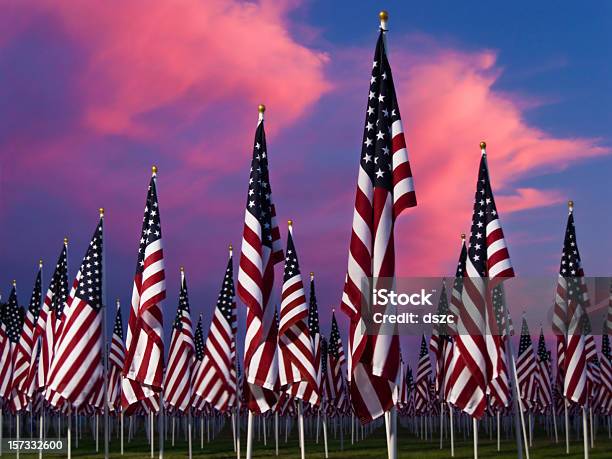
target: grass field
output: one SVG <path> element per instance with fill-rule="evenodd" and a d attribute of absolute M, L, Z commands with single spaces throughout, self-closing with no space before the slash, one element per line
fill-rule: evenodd
<path fill-rule="evenodd" d="M 379 428 L 369 437 L 353 445 L 345 441 L 344 451 L 340 451 L 339 441 L 330 438 L 329 451 L 329 458 L 369 458 L 382 459 L 386 458 L 386 448 L 384 438 L 384 428 Z M 438 440 L 426 441 L 415 438 L 414 434 L 400 427 L 398 438 L 399 442 L 399 458 L 431 459 L 440 458 L 450 458 L 449 444 L 445 441 L 445 449 L 440 450 Z M 551 458 L 583 458 L 582 441 L 574 437 L 571 442 L 570 455 L 565 455 L 564 443 L 556 444 L 542 435 L 534 436 L 534 444 L 530 451 L 530 459 Z M 199 458 L 235 458 L 230 430 L 227 428 L 208 444 L 204 439 L 204 448 L 201 450 L 199 436 L 194 439 L 193 456 Z M 256 442 L 253 456 L 257 458 L 268 458 L 295 459 L 299 458 L 298 444 L 295 435 L 289 437 L 289 441 L 285 445 L 284 434 L 280 437 L 279 456 L 275 456 L 273 441 L 264 446 L 262 442 Z M 488 434 L 480 432 L 479 458 L 493 457 L 503 459 L 517 457 L 514 441 L 502 440 L 501 451 L 497 453 L 495 440 L 489 440 Z M 130 459 L 150 457 L 150 450 L 145 438 L 137 438 L 131 442 L 125 444 L 125 453 L 122 457 L 119 453 L 119 441 L 113 436 L 110 451 L 111 458 L 123 458 Z M 595 448 L 590 450 L 590 459 L 612 459 L 612 441 L 608 437 L 607 432 L 599 431 L 595 441 Z M 79 448 L 73 448 L 72 456 L 76 458 L 102 458 L 104 454 L 96 454 L 94 441 L 84 436 L 79 443 Z M 455 459 L 473 458 L 472 442 L 471 438 L 464 440 L 462 434 L 458 434 L 455 451 Z M 170 440 L 166 441 L 164 457 L 170 459 L 187 457 L 187 444 L 181 435 L 181 440 L 176 442 L 175 448 L 170 446 Z M 306 453 L 307 458 L 324 458 L 322 436 L 318 445 L 313 438 L 307 438 Z M 2 457 L 15 457 L 5 451 Z M 21 454 L 20 457 L 26 459 L 34 456 Z M 244 457 L 244 434 L 243 436 L 242 457 Z M 157 448 L 154 456 L 158 458 Z M 59 457 L 50 455 L 46 457 Z"/>

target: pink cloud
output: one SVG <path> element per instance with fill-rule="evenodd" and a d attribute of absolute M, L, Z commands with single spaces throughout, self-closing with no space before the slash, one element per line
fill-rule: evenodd
<path fill-rule="evenodd" d="M 391 41 L 390 57 L 400 101 L 415 180 L 419 206 L 406 212 L 397 223 L 396 236 L 400 275 L 422 275 L 447 273 L 453 268 L 459 249 L 459 234 L 469 230 L 478 163 L 480 159 L 479 140 L 486 140 L 491 177 L 502 221 L 514 212 L 556 204 L 567 199 L 562 190 L 545 190 L 534 188 L 514 188 L 520 180 L 546 172 L 561 170 L 576 162 L 611 153 L 609 149 L 599 146 L 597 139 L 577 138 L 559 138 L 529 124 L 524 117 L 524 112 L 529 106 L 529 97 L 506 94 L 494 86 L 502 71 L 496 63 L 496 55 L 493 51 L 468 52 L 442 47 L 423 36 Z M 513 234 L 505 234 L 512 245 Z"/>

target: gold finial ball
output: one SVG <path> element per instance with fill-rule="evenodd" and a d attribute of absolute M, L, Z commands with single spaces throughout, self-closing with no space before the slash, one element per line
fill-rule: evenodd
<path fill-rule="evenodd" d="M 102 206 L 101 208 L 100 206 L 99 211 L 100 216 L 104 216 L 105 212 L 105 210 Z"/>
<path fill-rule="evenodd" d="M 66 246 L 68 243 L 68 237 L 64 237 L 64 240 L 63 241 Z"/>
<path fill-rule="evenodd" d="M 569 200 L 568 202 L 568 206 L 569 208 L 573 208 L 574 206 L 574 202 L 573 200 Z"/>
<path fill-rule="evenodd" d="M 462 240 L 465 240 L 466 238 L 466 234 L 464 233 L 463 232 L 460 236 Z"/>
<path fill-rule="evenodd" d="M 265 112 L 266 108 L 264 104 L 259 104 L 258 107 L 258 112 L 262 114 Z"/>
<path fill-rule="evenodd" d="M 379 19 L 382 21 L 387 21 L 389 17 L 389 15 L 387 11 L 383 10 L 379 12 Z"/>
<path fill-rule="evenodd" d="M 180 266 L 180 272 L 183 273 L 184 273 L 185 270 L 183 266 Z"/>
<path fill-rule="evenodd" d="M 310 277 L 314 277 L 314 272 L 310 272 Z"/>
<path fill-rule="evenodd" d="M 157 166 L 155 165 L 154 164 L 151 168 L 152 174 L 157 174 L 158 170 Z"/>
<path fill-rule="evenodd" d="M 288 226 L 292 226 L 293 224 L 293 220 L 289 219 L 287 223 L 288 223 Z"/>
<path fill-rule="evenodd" d="M 12 280 L 12 286 L 15 287 L 16 287 L 16 280 Z"/>
<path fill-rule="evenodd" d="M 228 247 L 230 251 L 233 250 L 233 245 L 231 244 L 230 243 Z"/>
<path fill-rule="evenodd" d="M 41 265 L 42 267 L 43 261 L 42 257 L 40 260 L 39 258 L 39 265 Z"/>
<path fill-rule="evenodd" d="M 486 149 L 486 143 L 485 141 L 481 141 L 479 145 L 481 150 L 484 149 Z"/>

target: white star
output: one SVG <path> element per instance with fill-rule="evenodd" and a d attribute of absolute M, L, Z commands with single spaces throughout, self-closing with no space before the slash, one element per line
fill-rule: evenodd
<path fill-rule="evenodd" d="M 377 131 L 379 132 L 376 135 L 376 136 L 378 140 L 382 140 L 384 137 L 384 133 L 380 132 L 382 131 Z"/>
<path fill-rule="evenodd" d="M 367 163 L 371 161 L 372 157 L 371 155 L 367 154 L 364 157 L 364 161 Z"/>
<path fill-rule="evenodd" d="M 366 141 L 364 143 L 366 146 L 367 147 L 371 146 L 373 142 L 373 140 L 369 138 L 366 138 Z"/>
<path fill-rule="evenodd" d="M 379 168 L 377 172 L 376 173 L 377 178 L 382 178 L 384 174 L 384 172 Z"/>

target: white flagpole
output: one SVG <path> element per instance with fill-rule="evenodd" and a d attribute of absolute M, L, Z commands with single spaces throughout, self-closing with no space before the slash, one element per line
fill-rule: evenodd
<path fill-rule="evenodd" d="M 155 458 L 154 457 L 154 420 L 153 411 L 151 408 L 149 411 L 150 422 L 149 423 L 149 428 L 150 450 L 150 455 L 151 459 Z"/>
<path fill-rule="evenodd" d="M 587 412 L 587 408 L 583 407 L 582 413 L 583 423 L 583 437 L 584 455 L 584 459 L 588 459 L 589 455 L 588 448 L 588 431 Z"/>
<path fill-rule="evenodd" d="M 497 450 L 499 453 L 501 444 L 500 445 L 501 439 L 501 431 L 500 426 L 501 428 L 500 421 L 500 411 L 499 408 L 496 412 L 497 428 Z"/>
<path fill-rule="evenodd" d="M 300 399 L 297 404 L 298 412 L 299 439 L 301 454 L 301 459 L 305 459 L 305 450 L 304 427 L 304 422 L 302 402 Z"/>
<path fill-rule="evenodd" d="M 171 444 L 174 448 L 175 444 L 175 422 L 176 418 L 175 415 L 172 415 L 171 432 Z"/>
<path fill-rule="evenodd" d="M 558 433 L 557 424 L 556 413 L 554 407 L 554 403 L 555 402 L 551 403 L 551 412 L 553 423 L 555 439 L 555 443 L 558 444 L 559 440 L 558 439 Z"/>
<path fill-rule="evenodd" d="M 323 429 L 324 445 L 325 459 L 329 458 L 328 451 L 328 446 L 327 425 L 327 417 L 325 413 L 324 412 L 323 419 Z"/>
<path fill-rule="evenodd" d="M 589 407 L 589 411 L 590 437 L 591 448 L 593 448 L 595 447 L 594 442 L 594 438 L 593 419 L 593 412 L 592 407 Z"/>
<path fill-rule="evenodd" d="M 448 403 L 449 413 L 449 427 L 450 433 L 451 453 L 451 457 L 454 457 L 454 437 L 453 416 L 453 410 L 452 406 Z"/>
<path fill-rule="evenodd" d="M 19 440 L 20 440 L 20 414 L 18 411 L 16 414 L 16 439 Z M 19 459 L 19 448 L 17 448 L 16 451 L 16 458 Z"/>
<path fill-rule="evenodd" d="M 105 212 L 104 208 L 100 208 L 99 213 L 103 226 L 103 236 L 104 240 L 102 246 L 102 305 L 100 313 L 102 316 L 102 346 L 103 354 L 102 358 L 103 362 L 103 376 L 104 424 L 104 458 L 109 459 L 109 420 L 108 413 L 109 409 L 108 404 L 108 349 L 107 315 L 106 278 L 106 250 L 107 236 L 104 230 L 105 222 Z M 96 434 L 96 443 L 98 447 L 98 444 L 97 432 Z"/>
<path fill-rule="evenodd" d="M 478 459 L 478 425 L 477 420 L 476 418 L 472 418 L 473 424 L 473 445 L 474 459 Z"/>
<path fill-rule="evenodd" d="M 253 413 L 250 409 L 248 413 L 247 426 L 247 436 L 246 455 L 246 459 L 252 459 L 253 427 Z"/>
<path fill-rule="evenodd" d="M 100 452 L 99 451 L 99 416 L 97 412 L 96 411 L 95 418 L 95 445 L 96 453 Z M 69 419 L 69 426 L 72 422 L 71 418 Z"/>
<path fill-rule="evenodd" d="M 188 411 L 188 455 L 189 459 L 192 459 L 192 417 L 191 408 L 189 408 Z"/>
<path fill-rule="evenodd" d="M 123 455 L 124 453 L 124 417 L 123 408 L 120 413 L 120 454 Z"/>
<path fill-rule="evenodd" d="M 42 443 L 43 437 L 43 431 L 44 419 L 43 415 L 44 411 L 44 409 L 41 405 L 41 410 L 39 416 L 39 439 Z M 42 449 L 40 449 L 39 452 L 39 459 L 42 459 Z M 1 433 L 0 435 L 0 445 L 1 443 Z M 1 423 L 1 414 L 0 415 L 0 425 Z M 0 433 L 1 431 L 1 426 L 0 428 Z M 0 408 L 0 413 L 1 413 L 1 409 Z"/>
<path fill-rule="evenodd" d="M 278 456 L 279 454 L 279 431 L 278 433 L 279 425 L 279 416 L 278 412 L 275 412 L 275 455 Z"/>
<path fill-rule="evenodd" d="M 569 422 L 568 407 L 568 403 L 567 398 L 564 397 L 564 406 L 565 426 L 566 447 L 566 454 L 569 454 Z"/>
<path fill-rule="evenodd" d="M 70 418 L 72 410 L 72 406 L 69 406 L 68 411 L 68 418 L 69 420 L 67 428 L 67 459 L 71 459 L 71 425 Z M 60 433 L 58 430 L 58 435 L 59 437 Z"/>

